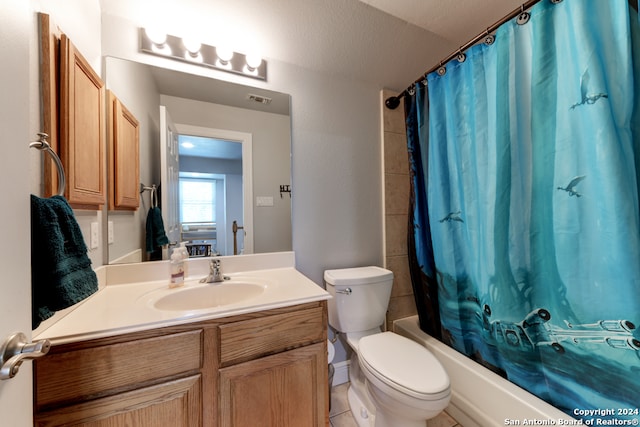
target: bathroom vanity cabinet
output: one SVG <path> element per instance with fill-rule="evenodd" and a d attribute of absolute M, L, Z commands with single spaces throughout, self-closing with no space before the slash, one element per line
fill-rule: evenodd
<path fill-rule="evenodd" d="M 53 345 L 48 355 L 34 362 L 34 426 L 76 425 L 91 426 L 140 426 L 157 427 L 272 426 L 276 427 L 328 426 L 327 352 L 326 341 L 327 309 L 326 300 L 289 307 L 72 343 Z"/>

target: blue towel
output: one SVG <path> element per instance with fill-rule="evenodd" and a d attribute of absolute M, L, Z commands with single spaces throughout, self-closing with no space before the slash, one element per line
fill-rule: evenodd
<path fill-rule="evenodd" d="M 153 207 L 149 209 L 146 221 L 146 252 L 152 255 L 152 259 L 158 259 L 153 254 L 160 253 L 160 260 L 162 247 L 169 244 L 169 240 L 166 235 L 161 210 L 157 207 Z"/>
<path fill-rule="evenodd" d="M 31 263 L 32 285 L 32 328 L 34 329 L 44 320 L 50 317 L 57 311 L 78 303 L 98 290 L 97 276 L 91 267 L 91 261 L 87 255 L 87 248 L 80 229 L 72 210 L 65 198 L 61 196 L 54 196 L 50 198 L 41 198 L 31 195 Z"/>

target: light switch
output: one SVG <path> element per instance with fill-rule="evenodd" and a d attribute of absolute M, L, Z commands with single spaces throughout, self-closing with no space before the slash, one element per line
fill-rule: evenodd
<path fill-rule="evenodd" d="M 256 201 L 256 206 L 261 207 L 259 206 L 266 207 L 270 207 L 274 206 L 274 204 L 273 197 L 269 196 L 257 196 Z"/>

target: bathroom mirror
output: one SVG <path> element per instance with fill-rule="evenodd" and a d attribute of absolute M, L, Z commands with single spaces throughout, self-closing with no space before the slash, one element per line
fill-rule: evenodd
<path fill-rule="evenodd" d="M 225 200 L 227 210 L 216 207 L 216 232 L 211 233 L 211 224 L 193 224 L 181 227 L 175 239 L 206 243 L 215 254 L 233 255 L 233 222 L 236 222 L 237 253 L 259 253 L 291 250 L 291 193 L 286 191 L 291 188 L 291 142 L 290 95 L 218 80 L 118 58 L 104 57 L 105 83 L 140 123 L 140 181 L 142 185 L 139 210 L 133 211 L 110 210 L 106 213 L 108 228 L 105 241 L 109 264 L 144 261 L 149 259 L 145 245 L 145 231 L 148 212 L 154 202 L 150 188 L 156 185 L 160 208 L 174 198 L 161 184 L 161 134 L 167 118 L 161 118 L 161 108 L 175 125 L 175 132 L 188 142 L 205 140 L 206 147 L 193 155 L 179 144 L 179 172 L 185 179 L 202 176 L 215 180 L 219 200 Z M 245 217 L 253 223 L 247 226 L 252 241 L 243 242 Z M 230 145 L 246 144 L 246 137 L 250 142 L 244 149 L 228 149 Z M 179 207 L 172 202 L 170 206 L 179 218 Z M 213 146 L 222 146 L 228 150 L 217 152 Z M 246 157 L 251 160 L 251 166 L 247 166 Z M 250 189 L 243 195 L 243 188 Z M 194 250 L 194 255 L 203 254 Z"/>

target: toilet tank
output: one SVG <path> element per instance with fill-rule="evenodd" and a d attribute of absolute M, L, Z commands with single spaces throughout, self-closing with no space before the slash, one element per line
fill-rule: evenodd
<path fill-rule="evenodd" d="M 325 270 L 324 277 L 327 291 L 334 297 L 328 301 L 329 323 L 334 329 L 344 333 L 365 331 L 379 327 L 384 323 L 390 297 L 393 281 L 393 272 L 376 266 L 363 267 L 329 270 Z"/>

